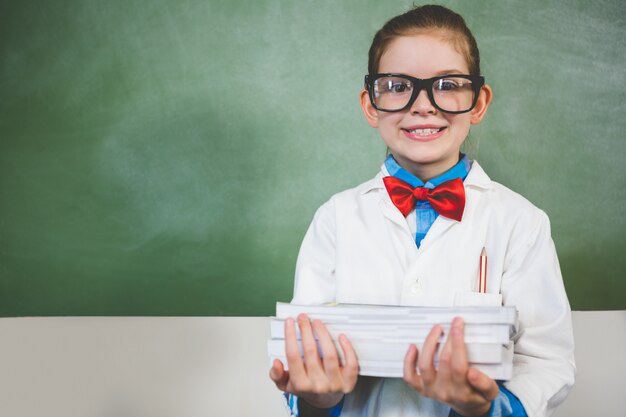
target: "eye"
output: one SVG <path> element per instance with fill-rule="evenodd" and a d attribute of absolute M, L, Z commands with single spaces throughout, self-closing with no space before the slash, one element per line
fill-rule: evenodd
<path fill-rule="evenodd" d="M 410 94 L 413 88 L 411 81 L 403 78 L 390 76 L 377 79 L 374 85 L 374 90 L 376 95 L 401 95 Z"/>
<path fill-rule="evenodd" d="M 456 79 L 446 78 L 444 79 L 438 79 L 433 85 L 434 90 L 446 91 L 452 91 L 463 88 L 463 79 Z"/>
<path fill-rule="evenodd" d="M 393 93 L 401 93 L 405 92 L 410 89 L 410 86 L 409 86 L 407 81 L 389 81 L 389 83 L 388 90 Z"/>

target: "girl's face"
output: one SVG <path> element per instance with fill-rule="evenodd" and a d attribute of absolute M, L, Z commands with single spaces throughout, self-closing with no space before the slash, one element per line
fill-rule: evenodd
<path fill-rule="evenodd" d="M 492 94 L 490 87 L 485 85 L 481 90 L 476 106 L 469 113 L 457 114 L 445 113 L 435 108 L 429 100 L 426 90 L 422 90 L 413 104 L 405 110 L 393 113 L 376 110 L 372 105 L 366 90 L 361 91 L 361 105 L 368 122 L 372 127 L 378 128 L 383 140 L 399 164 L 422 180 L 426 181 L 445 172 L 458 162 L 461 145 L 469 133 L 470 125 L 480 123 L 491 100 Z M 381 58 L 378 73 L 399 73 L 422 79 L 448 74 L 469 74 L 468 64 L 462 54 L 458 52 L 450 42 L 431 34 L 400 37 L 391 42 Z"/>

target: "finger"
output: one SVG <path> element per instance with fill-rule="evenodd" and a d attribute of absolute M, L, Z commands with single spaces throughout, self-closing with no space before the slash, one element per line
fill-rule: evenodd
<path fill-rule="evenodd" d="M 339 341 L 344 357 L 344 364 L 341 370 L 344 383 L 344 393 L 351 392 L 357 382 L 359 366 L 358 363 L 358 358 L 351 343 L 345 334 L 339 334 Z"/>
<path fill-rule="evenodd" d="M 464 340 L 464 323 L 462 319 L 457 316 L 452 322 L 450 338 L 451 338 L 451 353 L 450 366 L 453 383 L 465 385 L 467 380 L 467 374 L 469 366 L 466 346 Z"/>
<path fill-rule="evenodd" d="M 287 362 L 290 374 L 292 378 L 300 379 L 301 378 L 306 378 L 306 371 L 301 356 L 296 334 L 295 321 L 291 318 L 287 318 L 285 321 L 285 346 Z"/>
<path fill-rule="evenodd" d="M 437 359 L 438 363 L 437 370 L 437 380 L 439 384 L 445 387 L 449 387 L 451 383 L 451 362 L 453 353 L 452 346 L 452 330 L 453 326 L 451 325 L 445 342 L 439 350 Z"/>
<path fill-rule="evenodd" d="M 273 363 L 269 373 L 270 377 L 279 390 L 285 391 L 289 380 L 289 375 L 288 371 L 285 371 L 284 367 L 281 361 L 276 358 Z"/>
<path fill-rule="evenodd" d="M 320 320 L 314 320 L 312 323 L 312 328 L 317 336 L 322 353 L 322 361 L 324 370 L 330 379 L 337 381 L 341 381 L 340 365 L 340 361 L 337 349 L 326 327 Z"/>
<path fill-rule="evenodd" d="M 437 374 L 434 365 L 434 358 L 437 350 L 439 337 L 440 337 L 443 331 L 440 325 L 434 325 L 426 338 L 424 344 L 418 356 L 417 361 L 418 367 L 422 381 L 426 386 L 432 384 L 435 380 Z"/>
<path fill-rule="evenodd" d="M 417 373 L 416 367 L 417 363 L 418 355 L 418 351 L 417 347 L 413 344 L 411 344 L 405 356 L 403 370 L 403 378 L 405 382 L 416 390 L 421 393 L 423 392 L 423 382 L 421 377 Z"/>
<path fill-rule="evenodd" d="M 477 391 L 488 401 L 493 401 L 497 397 L 499 392 L 499 388 L 496 382 L 492 379 L 477 369 L 475 368 L 470 368 L 467 374 L 467 378 L 471 386 Z"/>
<path fill-rule="evenodd" d="M 300 330 L 302 346 L 302 350 L 304 358 L 304 363 L 308 374 L 324 374 L 319 351 L 313 332 L 310 320 L 306 314 L 300 314 L 298 317 L 298 325 Z"/>

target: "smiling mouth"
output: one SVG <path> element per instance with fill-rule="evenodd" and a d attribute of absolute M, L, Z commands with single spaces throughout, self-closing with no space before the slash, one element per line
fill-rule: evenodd
<path fill-rule="evenodd" d="M 407 129 L 402 129 L 409 133 L 413 135 L 420 136 L 427 136 L 435 134 L 445 129 L 444 127 L 440 128 L 426 128 L 409 130 Z"/>

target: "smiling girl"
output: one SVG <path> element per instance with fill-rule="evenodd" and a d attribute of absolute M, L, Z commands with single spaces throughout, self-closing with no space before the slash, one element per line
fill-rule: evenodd
<path fill-rule="evenodd" d="M 502 384 L 468 365 L 461 318 L 454 319 L 436 368 L 434 359 L 442 328 L 434 325 L 420 352 L 412 345 L 406 354 L 403 379 L 358 377 L 358 360 L 346 336 L 338 338 L 346 360 L 341 363 L 326 327 L 319 321 L 310 322 L 305 314 L 296 319 L 302 335 L 304 358 L 298 352 L 294 319 L 286 320 L 285 332 L 288 372 L 280 361 L 274 362 L 269 376 L 287 396 L 293 415 L 308 416 L 546 416 L 563 400 L 574 382 L 573 340 L 570 311 L 546 214 L 518 194 L 491 180 L 480 166 L 459 151 L 472 126 L 482 122 L 494 94 L 481 75 L 477 43 L 461 16 L 442 6 L 420 6 L 390 20 L 377 33 L 370 48 L 368 70 L 359 101 L 368 124 L 377 129 L 390 152 L 376 177 L 354 188 L 335 195 L 318 210 L 302 244 L 296 269 L 294 304 L 346 303 L 429 306 L 514 305 L 519 313 L 520 334 L 515 342 L 513 379 Z M 477 292 L 478 261 L 484 247 L 489 256 L 487 291 Z M 314 335 L 318 338 L 323 357 L 318 352 Z"/>

